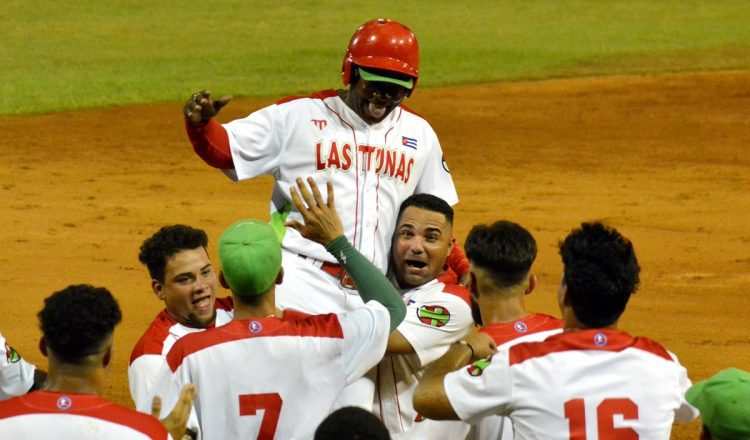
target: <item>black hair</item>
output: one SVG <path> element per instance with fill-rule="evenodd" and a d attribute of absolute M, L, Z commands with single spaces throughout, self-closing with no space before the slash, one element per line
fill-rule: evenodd
<path fill-rule="evenodd" d="M 451 206 L 442 199 L 431 194 L 421 193 L 423 194 L 414 194 L 405 199 L 401 204 L 397 218 L 399 220 L 404 210 L 408 207 L 413 206 L 418 208 L 443 214 L 449 224 L 453 225 L 454 212 Z"/>
<path fill-rule="evenodd" d="M 390 440 L 390 436 L 388 431 L 380 419 L 370 412 L 358 407 L 349 406 L 341 408 L 333 412 L 323 420 L 316 430 L 314 436 L 314 440 L 337 440 L 341 439 L 354 440 Z"/>
<path fill-rule="evenodd" d="M 567 288 L 568 298 L 577 319 L 582 323 L 591 327 L 606 327 L 616 322 L 624 311 L 630 296 L 637 290 L 640 270 L 632 243 L 615 229 L 598 222 L 582 223 L 580 228 L 574 230 L 558 245 L 564 266 L 563 280 Z"/>
<path fill-rule="evenodd" d="M 161 228 L 149 238 L 144 241 L 140 248 L 139 260 L 148 268 L 151 278 L 163 283 L 166 265 L 169 258 L 181 251 L 195 249 L 200 247 L 207 248 L 208 242 L 208 238 L 206 232 L 200 229 L 193 228 L 189 226 L 177 224 L 178 225 L 165 226 Z"/>
<path fill-rule="evenodd" d="M 80 364 L 86 356 L 98 353 L 109 335 L 113 333 L 115 326 L 121 322 L 122 316 L 118 303 L 109 290 L 105 288 L 83 284 L 69 286 L 64 289 L 54 293 L 44 300 L 44 307 L 38 314 L 40 327 L 45 339 L 46 344 L 58 358 L 67 363 Z"/>
<path fill-rule="evenodd" d="M 537 254 L 537 244 L 531 233 L 520 225 L 511 221 L 501 220 L 489 225 L 476 225 L 470 230 L 464 245 L 465 252 L 472 265 L 475 265 L 489 272 L 495 285 L 500 288 L 513 286 L 521 282 L 528 274 Z"/>

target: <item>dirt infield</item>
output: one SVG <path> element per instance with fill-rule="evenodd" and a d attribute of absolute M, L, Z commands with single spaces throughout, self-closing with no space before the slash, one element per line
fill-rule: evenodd
<path fill-rule="evenodd" d="M 750 369 L 750 154 L 750 72 L 566 80 L 417 91 L 408 105 L 428 118 L 439 134 L 461 199 L 456 214 L 457 236 L 461 242 L 472 224 L 506 218 L 527 226 L 536 236 L 540 250 L 536 266 L 541 285 L 528 301 L 528 308 L 558 314 L 554 300 L 561 267 L 555 243 L 582 220 L 605 219 L 634 241 L 642 268 L 642 285 L 619 325 L 631 334 L 651 336 L 676 353 L 696 381 L 730 365 Z M 129 406 L 126 367 L 131 347 L 162 306 L 150 292 L 148 272 L 137 262 L 137 246 L 161 225 L 181 222 L 206 229 L 211 237 L 210 255 L 215 256 L 216 239 L 225 226 L 242 217 L 268 218 L 271 178 L 234 184 L 194 155 L 184 135 L 179 102 L 40 116 L 0 118 L 1 193 L 3 202 L 0 236 L 10 247 L 0 258 L 0 281 L 6 290 L 0 308 L 0 330 L 25 357 L 38 364 L 47 365 L 37 348 L 39 335 L 35 315 L 47 295 L 71 283 L 88 283 L 110 287 L 120 301 L 125 318 L 116 335 L 117 353 L 107 396 Z M 235 100 L 220 114 L 222 121 L 242 116 L 271 100 Z M 673 439 L 697 438 L 698 423 L 676 427 Z M 242 366 L 231 366 L 232 374 L 241 374 Z"/>

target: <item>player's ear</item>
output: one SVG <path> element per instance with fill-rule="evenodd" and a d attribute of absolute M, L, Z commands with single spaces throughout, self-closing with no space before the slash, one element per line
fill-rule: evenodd
<path fill-rule="evenodd" d="M 529 277 L 527 289 L 526 288 L 525 294 L 527 295 L 533 292 L 536 287 L 537 283 L 537 279 L 536 275 L 530 273 Z"/>
<path fill-rule="evenodd" d="M 278 274 L 276 278 L 275 284 L 279 285 L 280 284 L 283 282 L 284 272 L 283 267 L 280 267 L 279 273 Z"/>
<path fill-rule="evenodd" d="M 112 360 L 112 350 L 113 348 L 111 344 L 107 347 L 107 348 L 103 356 L 102 361 L 102 365 L 104 368 L 108 368 Z"/>
<path fill-rule="evenodd" d="M 163 301 L 165 299 L 164 292 L 164 284 L 155 279 L 151 279 L 151 284 L 152 290 L 158 299 Z"/>
<path fill-rule="evenodd" d="M 472 269 L 470 269 L 469 273 L 470 281 L 468 287 L 470 292 L 474 297 L 478 299 L 480 296 L 480 294 L 477 287 L 478 285 L 477 279 L 476 275 Z"/>
<path fill-rule="evenodd" d="M 46 340 L 44 336 L 42 336 L 39 341 L 39 349 L 42 354 L 46 357 L 48 356 L 47 349 Z"/>
<path fill-rule="evenodd" d="M 220 271 L 219 274 L 219 281 L 222 287 L 227 288 L 225 289 L 230 289 L 230 288 L 224 276 L 223 271 Z"/>

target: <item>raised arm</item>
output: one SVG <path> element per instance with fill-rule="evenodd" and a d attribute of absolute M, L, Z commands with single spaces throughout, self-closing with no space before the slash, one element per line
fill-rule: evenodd
<path fill-rule="evenodd" d="M 391 331 L 395 329 L 402 321 L 406 313 L 406 308 L 400 296 L 394 287 L 380 271 L 358 251 L 352 246 L 344 235 L 341 220 L 335 208 L 333 187 L 331 183 L 327 183 L 328 198 L 325 203 L 315 182 L 311 177 L 307 179 L 310 188 L 309 192 L 301 177 L 296 179 L 299 191 L 294 186 L 290 189 L 293 202 L 304 219 L 304 224 L 296 221 L 287 222 L 287 226 L 297 230 L 304 237 L 323 245 L 340 263 L 355 282 L 359 293 L 364 302 L 374 300 L 382 304 L 389 311 Z"/>
<path fill-rule="evenodd" d="M 232 169 L 234 166 L 230 151 L 229 140 L 226 130 L 217 122 L 213 118 L 233 97 L 225 96 L 217 100 L 213 99 L 210 91 L 204 90 L 193 94 L 183 107 L 182 111 L 185 119 L 186 130 L 194 150 L 208 165 L 221 169 Z"/>

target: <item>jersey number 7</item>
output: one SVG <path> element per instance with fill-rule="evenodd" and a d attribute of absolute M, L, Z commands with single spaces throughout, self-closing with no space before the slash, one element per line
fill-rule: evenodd
<path fill-rule="evenodd" d="M 255 416 L 258 410 L 264 410 L 264 414 L 262 420 L 257 440 L 273 440 L 277 426 L 283 401 L 278 393 L 266 393 L 264 394 L 255 394 L 239 395 L 239 408 L 240 416 Z"/>
<path fill-rule="evenodd" d="M 638 407 L 633 401 L 627 398 L 609 398 L 603 400 L 597 407 L 597 431 L 599 439 L 628 440 L 634 440 L 639 438 L 638 433 L 634 430 L 630 428 L 614 428 L 614 415 L 621 415 L 624 420 L 638 420 Z M 579 398 L 569 400 L 564 404 L 565 416 L 569 421 L 569 436 L 570 440 L 586 440 L 586 423 L 584 399 Z"/>

